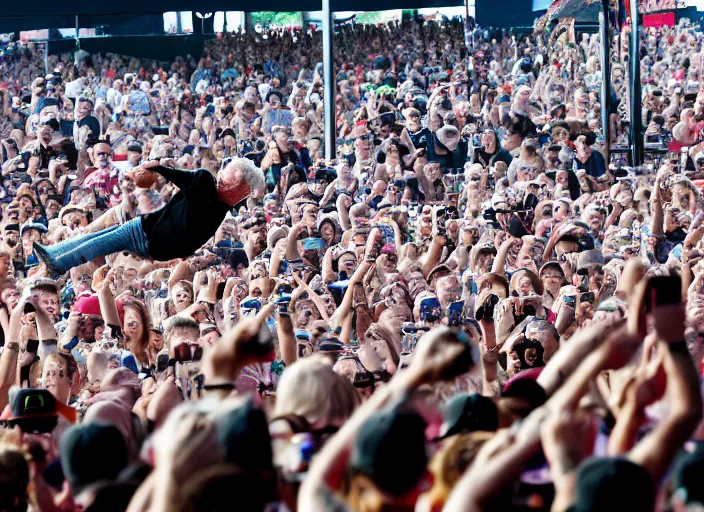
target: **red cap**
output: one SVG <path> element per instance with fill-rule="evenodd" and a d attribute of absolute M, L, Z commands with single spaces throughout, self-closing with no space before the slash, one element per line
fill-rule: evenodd
<path fill-rule="evenodd" d="M 100 316 L 101 314 L 99 302 L 97 295 L 83 295 L 85 296 L 78 297 L 72 307 L 72 310 L 79 313 L 87 315 L 95 315 Z"/>

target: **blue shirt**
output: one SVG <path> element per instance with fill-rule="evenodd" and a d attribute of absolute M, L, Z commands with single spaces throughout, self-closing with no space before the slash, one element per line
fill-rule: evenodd
<path fill-rule="evenodd" d="M 575 170 L 584 169 L 588 175 L 597 178 L 606 173 L 606 165 L 604 157 L 597 151 L 592 151 L 590 156 L 584 164 L 579 159 L 575 158 Z"/>

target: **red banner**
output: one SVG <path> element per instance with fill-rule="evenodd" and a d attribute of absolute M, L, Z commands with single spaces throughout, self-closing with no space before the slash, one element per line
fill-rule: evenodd
<path fill-rule="evenodd" d="M 675 12 L 665 12 L 667 13 L 649 14 L 643 15 L 643 27 L 650 27 L 675 26 Z"/>

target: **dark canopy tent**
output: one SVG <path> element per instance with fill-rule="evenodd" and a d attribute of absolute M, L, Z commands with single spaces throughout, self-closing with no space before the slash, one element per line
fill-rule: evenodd
<path fill-rule="evenodd" d="M 74 28 L 76 23 L 75 16 L 79 14 L 79 27 L 84 28 L 92 28 L 100 26 L 109 26 L 111 36 L 163 35 L 163 13 L 171 11 L 196 11 L 203 12 L 226 11 L 247 11 L 260 10 L 264 7 L 268 11 L 320 11 L 322 7 L 322 0 L 303 0 L 295 4 L 281 0 L 274 0 L 265 6 L 249 2 L 241 4 L 230 0 L 205 0 L 197 4 L 184 0 L 157 0 L 147 3 L 140 0 L 124 0 L 118 3 L 98 2 L 91 0 L 75 0 L 69 3 L 57 2 L 49 0 L 38 0 L 32 3 L 18 2 L 6 2 L 0 14 L 0 33 L 45 29 Z M 434 8 L 464 5 L 462 0 L 369 0 L 333 0 L 333 9 L 337 11 L 375 11 L 391 9 Z"/>
<path fill-rule="evenodd" d="M 71 22 L 68 27 L 73 26 L 73 16 L 78 14 L 82 17 L 86 15 L 110 16 L 115 15 L 152 13 L 157 14 L 172 11 L 191 11 L 196 10 L 201 12 L 224 11 L 250 11 L 266 9 L 268 11 L 318 11 L 322 9 L 321 0 L 302 0 L 294 4 L 281 0 L 274 0 L 265 5 L 234 2 L 230 0 L 204 0 L 196 4 L 189 0 L 156 0 L 148 3 L 141 0 L 124 0 L 118 3 L 98 2 L 91 0 L 75 0 L 69 3 L 57 2 L 46 0 L 38 0 L 34 2 L 6 2 L 0 14 L 0 18 L 31 19 L 37 17 L 37 13 L 53 13 L 53 17 L 71 17 Z M 374 11 L 396 9 L 431 8 L 464 5 L 462 0 L 337 0 L 332 3 L 335 11 Z"/>
<path fill-rule="evenodd" d="M 80 28 L 93 28 L 103 25 L 110 25 L 112 35 L 130 35 L 163 34 L 163 14 L 127 14 L 106 16 L 102 15 L 80 15 Z M 6 33 L 30 30 L 75 28 L 75 15 L 62 15 L 23 17 L 6 17 L 0 13 L 0 33 Z"/>

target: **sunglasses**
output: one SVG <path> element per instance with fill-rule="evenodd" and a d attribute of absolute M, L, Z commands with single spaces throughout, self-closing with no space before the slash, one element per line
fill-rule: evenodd
<path fill-rule="evenodd" d="M 97 151 L 96 156 L 100 157 L 101 156 L 109 156 L 109 153 L 105 152 L 98 152 Z"/>
<path fill-rule="evenodd" d="M 200 361 L 202 357 L 203 351 L 202 347 L 198 345 L 193 344 L 189 344 L 183 343 L 174 347 L 174 354 L 173 363 L 182 363 L 192 361 Z"/>

